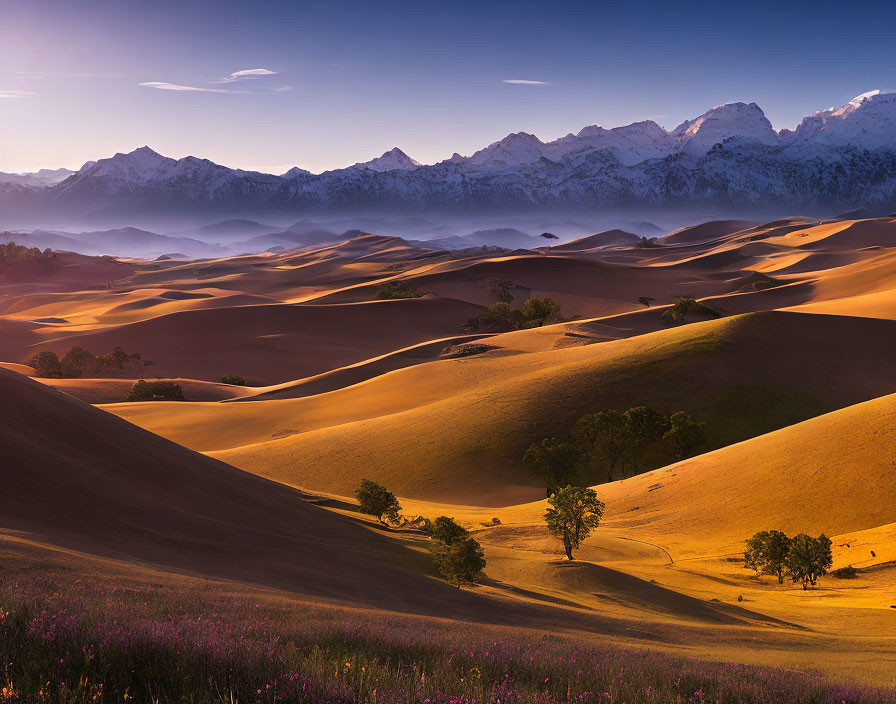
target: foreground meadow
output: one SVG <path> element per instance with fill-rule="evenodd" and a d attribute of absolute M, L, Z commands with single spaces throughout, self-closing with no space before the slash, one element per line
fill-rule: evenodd
<path fill-rule="evenodd" d="M 282 702 L 349 703 L 604 702 L 823 703 L 896 702 L 891 692 L 856 686 L 834 686 L 815 676 L 792 671 L 695 661 L 658 652 L 608 647 L 559 634 L 410 617 L 384 616 L 379 612 L 292 602 L 275 593 L 191 580 L 188 588 L 162 580 L 100 579 L 57 568 L 6 573 L 0 591 L 0 653 L 3 659 L 2 701 L 12 702 Z"/>

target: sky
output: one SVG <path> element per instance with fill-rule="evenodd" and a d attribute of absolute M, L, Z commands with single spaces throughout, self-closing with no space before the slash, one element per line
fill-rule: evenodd
<path fill-rule="evenodd" d="M 776 128 L 794 127 L 802 117 L 873 89 L 896 90 L 896 45 L 882 28 L 896 26 L 896 3 L 853 1 L 846 12 L 842 3 L 808 2 L 562 2 L 331 0 L 318 1 L 232 0 L 0 0 L 0 171 L 17 172 L 56 167 L 78 168 L 85 162 L 146 145 L 175 159 L 192 154 L 230 166 L 282 174 L 294 165 L 317 172 L 367 160 L 397 146 L 422 163 L 435 163 L 457 152 L 467 155 L 512 132 L 527 131 L 547 141 L 596 123 L 608 128 L 650 118 L 670 129 L 718 104 L 736 101 L 757 102 Z"/>

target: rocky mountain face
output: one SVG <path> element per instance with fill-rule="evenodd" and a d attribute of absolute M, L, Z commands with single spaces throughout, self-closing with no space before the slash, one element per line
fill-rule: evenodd
<path fill-rule="evenodd" d="M 466 212 L 535 207 L 592 209 L 707 205 L 732 208 L 776 208 L 823 213 L 854 208 L 896 209 L 896 95 L 873 92 L 859 96 L 840 108 L 831 108 L 806 117 L 796 129 L 776 132 L 757 104 L 736 103 L 719 106 L 669 132 L 650 120 L 612 129 L 592 126 L 548 143 L 529 133 L 514 133 L 467 157 L 457 154 L 438 164 L 422 166 L 397 148 L 372 161 L 316 175 L 297 167 L 279 176 L 232 169 L 193 157 L 176 160 L 159 155 L 147 147 L 88 164 L 58 184 L 43 187 L 18 184 L 0 184 L 0 204 L 29 208 L 59 208 L 76 212 L 161 206 L 229 213 L 270 208 L 308 212 L 342 210 L 440 210 Z"/>

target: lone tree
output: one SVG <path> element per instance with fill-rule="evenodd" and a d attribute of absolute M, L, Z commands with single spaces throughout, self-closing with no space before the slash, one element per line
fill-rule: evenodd
<path fill-rule="evenodd" d="M 692 456 L 695 450 L 706 442 L 705 423 L 694 420 L 692 416 L 680 410 L 669 417 L 669 425 L 662 438 L 668 447 L 675 460 L 682 460 Z"/>
<path fill-rule="evenodd" d="M 627 445 L 627 421 L 624 414 L 614 410 L 605 409 L 600 411 L 582 416 L 573 427 L 571 434 L 573 438 L 580 446 L 591 462 L 602 462 L 605 467 L 608 481 L 612 481 L 617 463 L 624 455 Z"/>
<path fill-rule="evenodd" d="M 669 426 L 669 421 L 665 415 L 655 410 L 645 406 L 629 408 L 625 413 L 627 434 L 627 452 L 633 473 L 637 474 L 639 463 L 649 446 L 661 439 Z"/>
<path fill-rule="evenodd" d="M 446 580 L 459 587 L 463 584 L 472 584 L 487 564 L 480 544 L 475 539 L 468 537 L 462 537 L 454 540 L 449 544 L 435 540 L 432 547 L 434 564 L 440 573 Z"/>
<path fill-rule="evenodd" d="M 805 534 L 799 534 L 792 539 L 785 561 L 786 572 L 791 577 L 792 581 L 801 583 L 803 590 L 807 590 L 809 585 L 816 585 L 818 577 L 827 573 L 833 562 L 831 547 L 832 541 L 822 533 L 817 539 Z"/>
<path fill-rule="evenodd" d="M 791 545 L 791 540 L 785 533 L 776 530 L 759 532 L 746 541 L 747 548 L 744 554 L 744 566 L 755 571 L 757 575 L 766 574 L 777 576 L 779 584 L 783 584 L 784 575 L 786 568 L 786 561 Z"/>
<path fill-rule="evenodd" d="M 509 280 L 497 279 L 490 282 L 490 290 L 491 294 L 496 301 L 508 304 L 508 305 L 513 301 L 514 297 L 512 291 L 515 287 Z"/>
<path fill-rule="evenodd" d="M 552 495 L 558 487 L 568 484 L 572 478 L 579 453 L 575 443 L 569 440 L 555 437 L 549 437 L 530 445 L 522 460 L 534 475 L 546 484 L 548 498 Z"/>
<path fill-rule="evenodd" d="M 394 494 L 382 486 L 368 479 L 363 479 L 356 493 L 362 512 L 375 517 L 384 525 L 398 522 L 401 506 Z"/>
<path fill-rule="evenodd" d="M 565 552 L 569 560 L 574 560 L 572 550 L 579 548 L 581 541 L 587 538 L 593 529 L 598 527 L 605 506 L 597 497 L 596 493 L 593 489 L 573 486 L 569 485 L 559 490 L 547 501 L 550 505 L 544 516 L 549 530 L 563 542 Z"/>

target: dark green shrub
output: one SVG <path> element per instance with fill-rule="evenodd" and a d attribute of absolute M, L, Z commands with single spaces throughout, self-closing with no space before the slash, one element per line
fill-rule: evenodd
<path fill-rule="evenodd" d="M 234 374 L 226 374 L 221 378 L 221 383 L 231 385 L 241 386 L 245 386 L 246 382 L 244 377 Z"/>
<path fill-rule="evenodd" d="M 139 380 L 133 386 L 127 400 L 132 402 L 155 401 L 184 401 L 185 399 L 181 386 L 173 381 L 151 381 Z"/>
<path fill-rule="evenodd" d="M 683 323 L 688 315 L 697 316 L 702 316 L 712 318 L 720 318 L 720 313 L 708 305 L 688 296 L 677 297 L 676 302 L 670 307 L 663 311 L 662 316 L 665 320 L 676 323 Z"/>
<path fill-rule="evenodd" d="M 446 580 L 459 587 L 463 584 L 473 584 L 486 565 L 484 553 L 479 543 L 473 538 L 466 537 L 457 539 L 449 544 L 434 539 L 432 546 L 433 559 L 435 567 Z"/>
<path fill-rule="evenodd" d="M 423 295 L 414 285 L 407 282 L 397 281 L 390 281 L 378 287 L 376 297 L 380 300 L 417 298 Z"/>

